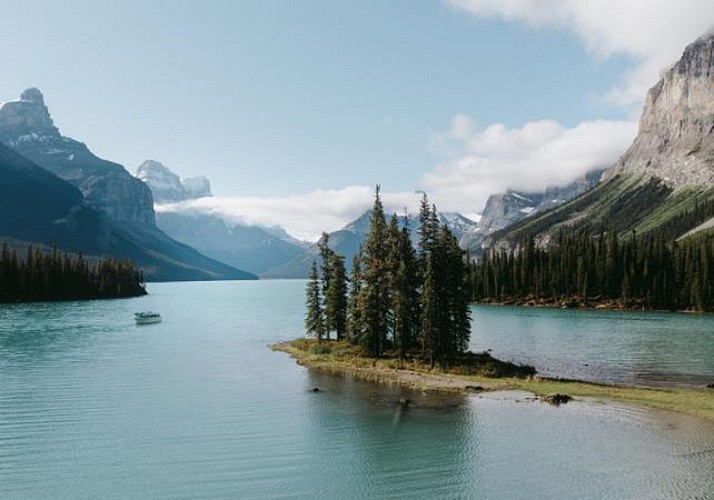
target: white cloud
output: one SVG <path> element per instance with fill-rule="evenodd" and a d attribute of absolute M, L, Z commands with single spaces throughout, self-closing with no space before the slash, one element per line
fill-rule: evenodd
<path fill-rule="evenodd" d="M 256 197 L 208 197 L 172 204 L 157 206 L 157 211 L 182 211 L 212 214 L 238 224 L 256 224 L 269 226 L 280 225 L 292 235 L 300 239 L 315 241 L 323 231 L 334 231 L 357 218 L 372 206 L 374 199 L 374 188 L 366 186 L 349 186 L 341 189 L 317 190 L 305 194 L 285 197 L 260 198 Z M 419 195 L 411 192 L 382 192 L 382 199 L 387 211 L 401 213 L 406 206 L 410 212 L 418 211 Z"/>
<path fill-rule="evenodd" d="M 593 56 L 600 58 L 622 55 L 634 58 L 635 66 L 623 75 L 621 80 L 606 96 L 609 100 L 632 111 L 638 111 L 647 89 L 656 82 L 660 73 L 678 59 L 686 45 L 707 32 L 714 24 L 714 3 L 710 0 L 609 0 L 588 1 L 580 0 L 444 0 L 447 4 L 479 16 L 521 22 L 538 27 L 553 27 L 570 31 L 580 38 Z"/>
<path fill-rule="evenodd" d="M 488 195 L 510 189 L 538 191 L 552 185 L 564 185 L 595 168 L 606 168 L 613 164 L 630 144 L 636 132 L 635 121 L 586 121 L 570 128 L 550 120 L 531 121 L 520 127 L 509 128 L 501 123 L 479 128 L 472 118 L 465 115 L 456 115 L 448 130 L 431 136 L 431 146 L 449 159 L 423 178 L 417 187 L 424 188 L 441 211 L 458 211 L 472 215 L 481 210 Z M 633 61 L 632 67 L 621 75 L 620 80 L 603 98 L 637 115 L 647 89 L 655 83 L 661 72 L 678 59 L 686 45 L 709 30 L 714 22 L 714 0 L 598 0 L 443 0 L 446 4 L 477 16 L 524 23 L 531 26 L 567 30 L 579 38 L 593 57 L 603 59 L 624 55 Z M 373 187 L 349 186 L 341 189 L 319 190 L 300 195 L 278 198 L 207 198 L 159 208 L 163 210 L 185 210 L 216 214 L 238 223 L 280 225 L 297 237 L 314 241 L 323 230 L 334 231 L 359 216 L 373 204 Z M 418 196 L 411 192 L 387 193 L 383 197 L 389 211 L 402 211 L 406 205 L 411 213 L 417 210 Z M 393 123 L 392 116 L 384 115 L 380 123 L 387 128 Z"/>
<path fill-rule="evenodd" d="M 457 211 L 475 218 L 489 195 L 511 189 L 530 191 L 542 190 L 551 185 L 564 185 L 593 169 L 612 165 L 631 142 L 636 132 L 636 124 L 631 122 L 607 121 L 584 122 L 573 128 L 566 128 L 556 122 L 548 120 L 530 122 L 519 128 L 509 128 L 499 123 L 479 130 L 468 116 L 457 114 L 448 130 L 435 135 L 432 142 L 443 151 L 448 151 L 452 158 L 424 177 L 416 186 L 425 189 L 440 211 Z M 297 238 L 315 242 L 322 231 L 334 231 L 357 218 L 372 206 L 374 199 L 374 188 L 370 186 L 348 186 L 343 188 L 315 190 L 304 194 L 282 197 L 209 197 L 156 207 L 158 211 L 180 211 L 212 214 L 237 224 L 280 225 Z M 387 213 L 417 213 L 420 195 L 412 191 L 404 192 L 382 191 L 382 197 Z"/>
<path fill-rule="evenodd" d="M 511 189 L 530 191 L 540 191 L 551 185 L 565 185 L 595 168 L 606 168 L 613 164 L 631 143 L 637 128 L 635 122 L 613 121 L 600 121 L 584 122 L 572 128 L 566 128 L 554 121 L 548 120 L 529 122 L 519 128 L 509 128 L 502 124 L 494 124 L 482 129 L 475 129 L 472 119 L 458 114 L 453 120 L 450 129 L 437 135 L 434 142 L 455 157 L 424 177 L 423 184 L 441 210 L 471 212 L 483 206 L 488 195 Z"/>

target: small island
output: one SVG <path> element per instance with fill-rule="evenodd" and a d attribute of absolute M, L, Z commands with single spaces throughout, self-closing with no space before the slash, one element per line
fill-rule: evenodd
<path fill-rule="evenodd" d="M 300 364 L 310 368 L 382 383 L 394 383 L 409 389 L 434 391 L 475 392 L 494 390 L 524 390 L 547 402 L 559 404 L 576 397 L 616 400 L 660 409 L 677 411 L 714 421 L 714 391 L 710 388 L 661 388 L 627 387 L 539 377 L 533 367 L 518 365 L 496 359 L 487 352 L 474 353 L 467 350 L 470 338 L 470 305 L 473 279 L 473 265 L 446 225 L 439 225 L 436 210 L 424 194 L 420 209 L 417 248 L 412 245 L 407 216 L 400 221 L 394 215 L 387 224 L 377 185 L 369 230 L 362 249 L 354 258 L 349 280 L 345 270 L 344 259 L 329 248 L 329 237 L 324 233 L 319 245 L 321 265 L 313 262 L 306 288 L 306 332 L 310 337 L 274 344 L 271 349 L 288 353 Z"/>
<path fill-rule="evenodd" d="M 632 387 L 539 377 L 532 367 L 516 365 L 498 360 L 486 353 L 465 355 L 464 364 L 457 364 L 450 368 L 431 368 L 428 364 L 415 359 L 404 362 L 393 356 L 387 356 L 377 359 L 366 356 L 359 348 L 344 341 L 331 341 L 318 344 L 317 340 L 301 338 L 271 345 L 272 350 L 288 353 L 299 364 L 311 369 L 324 371 L 338 375 L 346 375 L 378 383 L 394 384 L 413 390 L 464 393 L 504 390 L 520 390 L 532 393 L 536 398 L 555 404 L 568 398 L 587 398 L 616 401 L 658 409 L 678 412 L 714 422 L 714 390 L 709 388 Z"/>

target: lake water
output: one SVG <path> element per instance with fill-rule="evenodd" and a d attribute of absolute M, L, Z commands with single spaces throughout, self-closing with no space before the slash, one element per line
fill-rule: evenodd
<path fill-rule="evenodd" d="M 491 306 L 476 306 L 472 308 L 473 330 L 471 347 L 475 350 L 491 349 L 496 357 L 534 365 L 542 375 L 632 385 L 658 385 L 703 386 L 714 382 L 714 314 L 603 311 Z"/>
<path fill-rule="evenodd" d="M 124 300 L 0 306 L 0 499 L 67 498 L 506 498 L 714 498 L 714 426 L 698 420 L 624 406 L 581 401 L 558 407 L 527 401 L 522 394 L 498 393 L 476 396 L 434 396 L 312 372 L 295 364 L 287 355 L 270 351 L 267 344 L 302 335 L 304 283 L 299 281 L 150 284 L 150 296 Z M 682 382 L 711 374 L 712 330 L 701 338 L 691 333 L 710 317 L 676 315 L 660 317 L 689 336 L 671 336 L 670 349 L 660 349 L 660 329 L 646 318 L 615 327 L 640 316 L 579 316 L 571 311 L 524 311 L 502 308 L 475 308 L 474 345 L 552 369 L 580 370 L 582 361 L 596 359 L 594 375 L 613 365 L 623 380 L 649 380 L 641 373 L 673 373 Z M 161 311 L 164 322 L 139 328 L 133 324 L 132 312 L 147 309 Z M 595 336 L 608 345 L 617 340 L 618 349 L 600 345 L 586 333 L 594 327 L 611 334 Z M 663 351 L 670 354 L 653 372 L 644 368 Z M 396 402 L 406 394 L 415 404 L 403 411 Z M 693 340 L 706 351 L 698 359 Z M 554 345 L 563 356 L 550 357 Z M 324 389 L 319 393 L 307 392 L 314 385 Z"/>

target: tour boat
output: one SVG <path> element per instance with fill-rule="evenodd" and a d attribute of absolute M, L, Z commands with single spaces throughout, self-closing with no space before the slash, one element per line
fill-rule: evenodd
<path fill-rule="evenodd" d="M 144 311 L 146 312 L 141 312 L 135 313 L 135 318 L 136 324 L 145 324 L 156 323 L 161 322 L 161 317 L 159 313 L 148 311 Z"/>

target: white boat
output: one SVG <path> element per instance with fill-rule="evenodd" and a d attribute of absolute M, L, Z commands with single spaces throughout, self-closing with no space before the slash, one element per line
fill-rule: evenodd
<path fill-rule="evenodd" d="M 148 311 L 144 311 L 146 312 L 141 312 L 135 313 L 135 320 L 137 325 L 142 324 L 148 324 L 161 322 L 161 317 L 159 313 Z"/>

